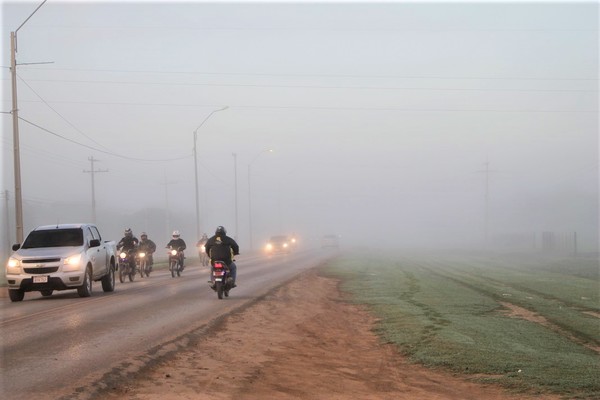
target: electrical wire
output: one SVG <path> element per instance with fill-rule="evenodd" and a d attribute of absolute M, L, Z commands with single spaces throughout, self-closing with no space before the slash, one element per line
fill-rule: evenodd
<path fill-rule="evenodd" d="M 479 88 L 438 88 L 416 87 L 403 87 L 361 86 L 325 85 L 272 85 L 250 84 L 209 83 L 163 82 L 116 81 L 104 80 L 83 80 L 39 79 L 32 79 L 31 82 L 77 83 L 100 84 L 137 85 L 190 86 L 219 87 L 269 88 L 282 89 L 335 89 L 358 90 L 384 90 L 437 91 L 454 91 L 477 92 L 538 92 L 542 93 L 555 92 L 570 92 L 577 93 L 584 92 L 597 93 L 599 89 L 517 89 L 495 88 L 491 89 Z"/>
<path fill-rule="evenodd" d="M 92 138 L 83 132 L 73 124 L 69 121 L 55 109 L 35 91 L 21 76 L 17 74 L 17 77 L 37 96 L 42 102 L 62 119 L 79 133 L 86 138 L 103 148 L 109 150 L 108 148 Z"/>
<path fill-rule="evenodd" d="M 80 146 L 105 154 L 129 160 L 133 161 L 144 162 L 168 162 L 190 158 L 194 155 L 191 154 L 186 156 L 177 157 L 175 158 L 163 159 L 146 159 L 130 157 L 112 152 L 92 147 L 93 146 L 86 145 L 65 137 L 49 130 L 22 117 L 19 117 L 19 119 L 31 125 L 52 135 L 61 139 Z"/>

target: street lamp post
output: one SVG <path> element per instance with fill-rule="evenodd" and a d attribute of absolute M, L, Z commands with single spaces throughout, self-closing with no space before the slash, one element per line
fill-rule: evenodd
<path fill-rule="evenodd" d="M 256 155 L 252 161 L 248 165 L 247 171 L 248 175 L 248 201 L 249 219 L 248 217 L 249 223 L 249 238 L 250 250 L 253 250 L 253 234 L 252 221 L 251 190 L 251 166 L 254 161 L 261 155 L 266 152 L 272 153 L 274 151 L 271 149 L 265 149 Z"/>
<path fill-rule="evenodd" d="M 194 145 L 193 149 L 194 157 L 194 161 L 195 191 L 195 195 L 196 217 L 196 229 L 197 233 L 196 240 L 200 238 L 200 225 L 199 202 L 198 175 L 197 158 L 197 132 L 203 125 L 213 114 L 217 112 L 226 110 L 229 106 L 225 106 L 225 107 L 212 111 L 201 123 L 194 131 Z"/>

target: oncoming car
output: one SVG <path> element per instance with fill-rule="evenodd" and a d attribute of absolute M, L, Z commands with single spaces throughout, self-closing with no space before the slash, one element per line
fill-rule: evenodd
<path fill-rule="evenodd" d="M 283 235 L 279 235 L 277 236 L 272 236 L 266 244 L 264 249 L 266 254 L 287 253 L 291 252 L 292 245 L 291 241 L 287 236 Z"/>

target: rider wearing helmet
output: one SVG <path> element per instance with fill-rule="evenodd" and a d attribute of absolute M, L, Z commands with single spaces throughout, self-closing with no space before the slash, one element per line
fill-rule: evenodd
<path fill-rule="evenodd" d="M 212 261 L 217 260 L 223 261 L 229 266 L 233 283 L 233 287 L 235 287 L 237 268 L 232 256 L 239 255 L 239 247 L 234 239 L 226 235 L 226 229 L 222 226 L 218 226 L 215 231 L 215 235 L 208 239 L 205 245 L 206 252 Z M 212 280 L 208 282 L 212 284 Z"/>
<path fill-rule="evenodd" d="M 127 228 L 124 232 L 124 236 L 117 245 L 118 252 L 124 251 L 129 253 L 137 248 L 139 241 L 133 234 L 131 228 Z M 129 257 L 130 266 L 135 269 L 135 257 Z"/>
<path fill-rule="evenodd" d="M 152 270 L 153 260 L 153 254 L 156 250 L 156 244 L 152 240 L 148 239 L 148 236 L 146 232 L 142 232 L 140 236 L 139 250 L 144 251 L 147 255 L 148 264 L 150 271 Z"/>
<path fill-rule="evenodd" d="M 166 247 L 169 248 L 177 250 L 180 252 L 180 259 L 181 271 L 185 270 L 184 269 L 184 259 L 185 259 L 183 251 L 186 247 L 186 244 L 184 240 L 180 238 L 180 233 L 178 230 L 174 230 L 172 234 L 172 240 L 168 243 Z"/>
<path fill-rule="evenodd" d="M 201 237 L 197 243 L 197 247 L 198 247 L 206 243 L 208 239 L 207 234 L 205 233 L 203 233 Z"/>

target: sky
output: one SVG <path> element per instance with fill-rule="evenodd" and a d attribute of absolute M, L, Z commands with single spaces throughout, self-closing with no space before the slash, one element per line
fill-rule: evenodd
<path fill-rule="evenodd" d="M 25 233 L 43 223 L 92 221 L 92 157 L 97 223 L 109 238 L 118 240 L 127 226 L 137 234 L 145 230 L 160 243 L 176 228 L 189 243 L 196 242 L 196 231 L 212 233 L 217 225 L 224 225 L 243 249 L 258 248 L 270 235 L 297 233 L 308 242 L 330 233 L 341 235 L 343 244 L 388 247 L 477 247 L 503 235 L 541 236 L 541 232 L 577 232 L 581 247 L 598 250 L 598 2 L 180 2 L 48 1 L 21 26 L 42 1 L 2 1 L 2 195 L 3 246 L 15 242 L 13 142 L 10 59 L 10 33 L 17 29 L 17 84 L 22 187 Z M 196 223 L 195 168 L 197 164 L 200 224 Z"/>

